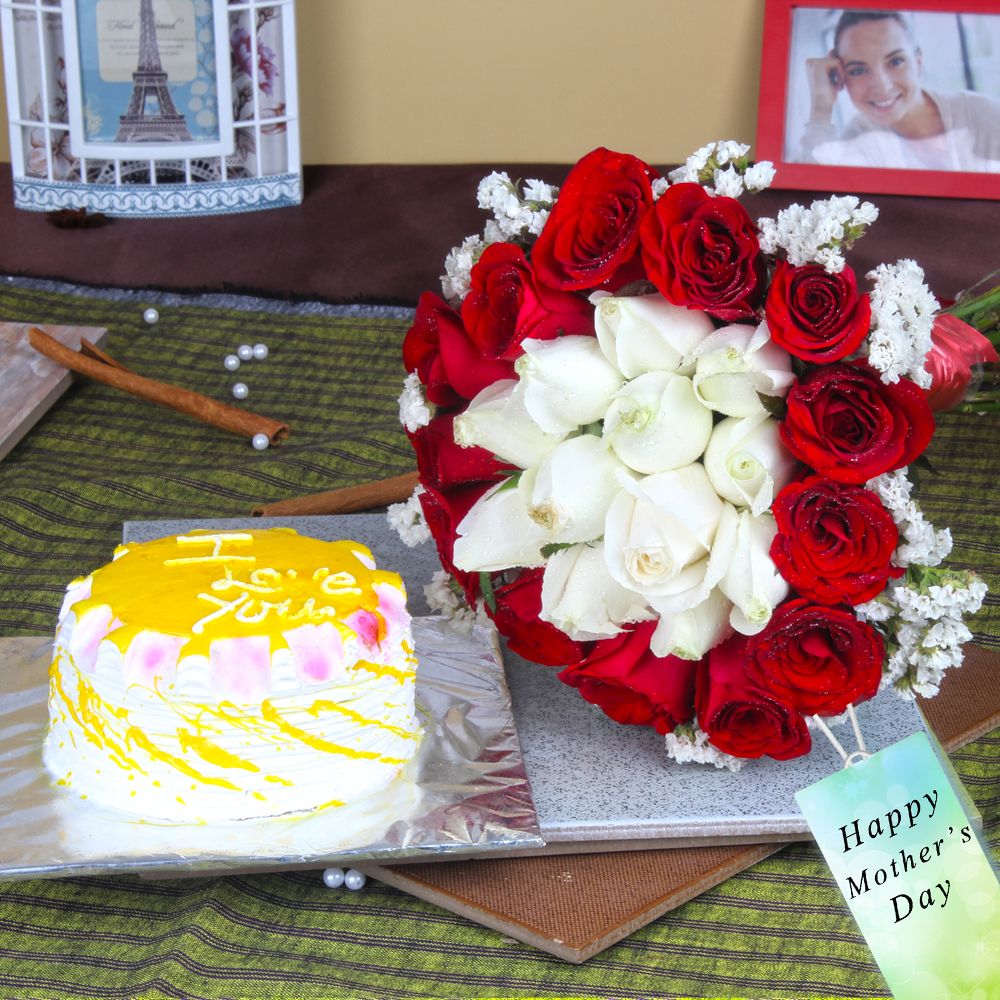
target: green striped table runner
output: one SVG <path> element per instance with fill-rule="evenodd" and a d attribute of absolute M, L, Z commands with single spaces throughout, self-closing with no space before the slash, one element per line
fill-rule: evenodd
<path fill-rule="evenodd" d="M 150 882 L 130 877 L 0 883 L 0 998 L 320 998 L 737 997 L 882 997 L 885 985 L 816 849 L 798 843 L 655 922 L 581 967 L 571 966 L 375 882 L 359 894 L 324 889 L 316 872 Z M 93 383 L 78 383 L 0 465 L 0 635 L 49 633 L 66 580 L 107 560 L 126 519 L 244 515 L 254 503 L 394 475 L 412 468 L 413 459 L 397 419 L 401 342 L 406 320 L 209 307 L 195 301 L 160 305 L 157 325 L 143 323 L 143 300 L 110 301 L 88 294 L 44 291 L 0 282 L 0 318 L 12 320 L 109 327 L 108 352 L 136 371 L 225 399 L 237 378 L 251 387 L 246 407 L 290 422 L 294 434 L 286 444 L 258 454 L 245 441 Z M 924 477 L 920 492 L 930 518 L 953 528 L 955 565 L 978 568 L 1000 591 L 1000 496 L 996 419 L 943 419 L 930 457 L 942 475 Z M 1000 845 L 1000 730 L 952 756 L 958 770 L 982 812 L 994 850 Z M 221 362 L 239 343 L 267 342 L 271 357 L 228 374 Z M 974 624 L 979 642 L 1000 644 L 1000 603 L 994 595 Z"/>

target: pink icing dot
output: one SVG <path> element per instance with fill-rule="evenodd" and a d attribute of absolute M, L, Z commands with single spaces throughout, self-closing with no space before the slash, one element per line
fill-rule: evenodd
<path fill-rule="evenodd" d="M 185 641 L 183 637 L 166 635 L 146 630 L 137 634 L 126 652 L 124 662 L 124 675 L 127 683 L 137 683 L 152 687 L 157 679 L 172 682 L 176 679 L 176 669 L 180 651 Z"/>
<path fill-rule="evenodd" d="M 231 699 L 244 702 L 259 702 L 270 694 L 270 642 L 267 636 L 216 639 L 210 646 L 210 661 L 213 693 L 222 699 Z"/>
<path fill-rule="evenodd" d="M 113 621 L 111 608 L 107 605 L 100 605 L 88 611 L 74 624 L 69 643 L 69 651 L 74 663 L 81 672 L 94 673 L 99 645 L 117 623 Z"/>
<path fill-rule="evenodd" d="M 345 619 L 345 623 L 355 632 L 365 646 L 372 648 L 377 647 L 379 641 L 380 621 L 377 615 L 372 612 L 363 609 L 355 612 Z"/>
<path fill-rule="evenodd" d="M 339 633 L 331 622 L 324 622 L 319 625 L 304 625 L 283 633 L 293 656 L 297 678 L 308 683 L 327 682 L 343 674 L 345 669 L 343 642 Z"/>
<path fill-rule="evenodd" d="M 379 611 L 384 620 L 387 634 L 390 638 L 395 638 L 406 628 L 410 621 L 410 616 L 406 608 L 406 600 L 405 593 L 390 584 L 374 584 L 373 589 L 379 598 Z"/>

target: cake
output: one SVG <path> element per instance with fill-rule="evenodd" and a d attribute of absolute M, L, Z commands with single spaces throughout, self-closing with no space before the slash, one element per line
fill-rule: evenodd
<path fill-rule="evenodd" d="M 415 755 L 422 735 L 414 711 L 415 659 L 403 584 L 398 574 L 377 570 L 369 549 L 353 541 L 322 542 L 283 528 L 241 531 L 199 531 L 117 548 L 112 562 L 69 584 L 57 627 L 49 687 L 49 726 L 44 749 L 45 764 L 56 783 L 81 798 L 141 816 L 179 822 L 238 820 L 298 813 L 352 804 L 409 777 L 407 765 Z"/>

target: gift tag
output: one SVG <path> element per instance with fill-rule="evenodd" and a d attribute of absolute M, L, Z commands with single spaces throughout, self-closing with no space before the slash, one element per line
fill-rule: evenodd
<path fill-rule="evenodd" d="M 974 826 L 926 734 L 917 733 L 796 793 L 796 799 L 896 1000 L 989 999 L 1000 996 L 1000 884 Z"/>

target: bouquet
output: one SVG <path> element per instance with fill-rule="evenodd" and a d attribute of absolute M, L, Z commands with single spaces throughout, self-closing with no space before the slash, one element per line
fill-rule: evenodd
<path fill-rule="evenodd" d="M 773 167 L 748 161 L 748 147 L 726 141 L 703 148 L 666 179 L 637 157 L 598 148 L 578 161 L 560 190 L 535 179 L 519 185 L 500 172 L 482 179 L 477 199 L 493 218 L 446 257 L 442 296 L 427 291 L 420 299 L 402 351 L 407 372 L 399 412 L 417 456 L 420 483 L 410 501 L 390 509 L 390 520 L 409 545 L 433 537 L 444 568 L 427 590 L 430 601 L 457 622 L 490 618 L 517 654 L 562 669 L 558 677 L 620 724 L 654 726 L 672 757 L 736 768 L 748 757 L 794 758 L 810 750 L 810 725 L 890 688 L 903 697 L 933 694 L 971 635 L 961 619 L 979 608 L 987 588 L 974 575 L 945 569 L 951 535 L 930 525 L 912 499 L 908 471 L 930 443 L 934 425 L 928 390 L 964 399 L 975 362 L 998 360 L 988 342 L 957 334 L 961 349 L 933 337 L 939 306 L 909 259 L 873 269 L 867 291 L 844 257 L 876 217 L 876 208 L 853 197 L 835 197 L 752 221 L 738 196 L 770 185 Z"/>

